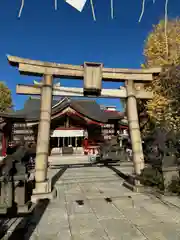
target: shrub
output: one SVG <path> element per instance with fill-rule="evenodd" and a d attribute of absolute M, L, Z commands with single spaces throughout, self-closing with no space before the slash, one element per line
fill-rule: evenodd
<path fill-rule="evenodd" d="M 179 194 L 180 196 L 180 178 L 174 178 L 176 179 L 172 179 L 172 180 L 168 187 L 168 191 L 174 193 Z"/>
<path fill-rule="evenodd" d="M 155 187 L 159 189 L 160 190 L 164 191 L 164 181 L 162 172 L 157 168 L 149 167 L 143 169 L 140 176 L 139 177 L 141 184 L 145 185 L 146 186 Z M 170 183 L 167 188 L 168 192 L 175 193 L 179 195 L 180 195 L 180 177 L 176 178 L 174 178 Z"/>
<path fill-rule="evenodd" d="M 148 167 L 146 169 L 145 167 L 141 173 L 140 178 L 140 180 L 142 184 L 147 186 L 156 187 L 160 189 L 161 190 L 165 189 L 164 188 L 163 177 L 162 173 L 156 168 Z"/>

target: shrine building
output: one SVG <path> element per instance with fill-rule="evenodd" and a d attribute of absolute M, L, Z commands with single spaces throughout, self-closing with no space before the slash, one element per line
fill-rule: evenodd
<path fill-rule="evenodd" d="M 51 152 L 56 153 L 62 153 L 62 148 L 70 146 L 73 147 L 73 152 L 76 153 L 84 154 L 89 145 L 95 145 L 108 139 L 120 132 L 121 133 L 127 134 L 127 122 L 126 124 L 124 113 L 117 111 L 115 107 L 100 106 L 95 100 L 85 100 L 73 99 L 65 97 L 65 98 L 58 100 L 53 100 L 52 103 L 51 126 L 50 142 Z M 0 123 L 0 128 L 2 139 L 1 145 L 2 151 L 2 156 L 6 155 L 6 149 L 9 143 L 13 141 L 17 143 L 23 139 L 24 141 L 29 143 L 37 140 L 38 127 L 40 115 L 40 98 L 29 98 L 25 103 L 23 109 L 8 113 L 0 113 L 1 120 Z M 86 144 L 83 143 L 86 138 Z"/>

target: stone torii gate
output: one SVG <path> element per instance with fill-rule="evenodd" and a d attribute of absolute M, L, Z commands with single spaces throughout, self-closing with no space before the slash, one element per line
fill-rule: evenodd
<path fill-rule="evenodd" d="M 143 84 L 153 80 L 153 76 L 158 74 L 161 72 L 161 68 L 146 69 L 131 69 L 109 68 L 104 68 L 102 63 L 92 63 L 86 62 L 80 66 L 54 63 L 32 60 L 8 55 L 7 57 L 10 65 L 18 67 L 20 73 L 26 75 L 40 76 L 43 77 L 42 84 L 38 85 L 17 85 L 16 91 L 18 94 L 33 95 L 41 95 L 41 104 L 40 119 L 38 131 L 35 172 L 36 185 L 34 193 L 35 195 L 37 194 L 39 199 L 50 193 L 52 189 L 49 188 L 47 178 L 47 167 L 49 147 L 52 100 L 52 96 L 81 96 L 94 97 L 121 98 L 126 99 L 129 128 L 132 145 L 135 174 L 139 175 L 144 167 L 144 160 L 138 116 L 136 99 L 151 99 L 154 93 L 145 91 Z M 53 77 L 58 77 L 72 79 L 84 79 L 84 88 L 79 88 L 61 87 L 53 86 Z M 119 82 L 125 82 L 125 87 L 118 89 L 102 89 L 102 81 Z"/>

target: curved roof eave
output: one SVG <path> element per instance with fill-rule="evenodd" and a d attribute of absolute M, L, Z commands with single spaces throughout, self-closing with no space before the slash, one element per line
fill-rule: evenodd
<path fill-rule="evenodd" d="M 119 114 L 113 112 L 109 112 L 103 111 L 97 103 L 96 101 L 88 100 L 74 100 L 66 97 L 57 103 L 56 101 L 55 103 L 52 107 L 52 116 L 54 116 L 68 107 L 70 107 L 84 118 L 85 117 L 92 121 L 99 123 L 106 123 L 110 120 L 121 120 L 123 117 Z M 2 113 L 3 118 L 4 117 L 18 119 L 23 119 L 27 122 L 31 123 L 38 124 L 40 117 L 40 105 L 37 109 L 38 104 L 37 104 L 34 99 L 32 103 L 31 101 L 33 100 L 27 100 L 30 101 L 26 105 L 25 109 L 19 110 L 15 112 L 11 113 Z M 31 107 L 35 105 L 36 107 L 34 108 Z M 28 105 L 30 102 L 30 106 Z"/>
<path fill-rule="evenodd" d="M 19 119 L 25 119 L 25 115 L 24 114 L 20 115 L 22 114 L 16 114 L 15 112 L 13 113 L 4 112 L 0 112 L 0 117 L 4 118 Z"/>
<path fill-rule="evenodd" d="M 88 116 L 88 117 L 75 109 L 71 106 L 69 107 L 71 108 L 75 111 L 76 111 L 78 115 L 80 118 L 84 118 L 84 117 L 89 119 L 91 121 L 98 124 L 104 124 L 108 122 L 108 119 L 104 119 L 103 121 L 98 121 L 97 119 L 93 119 L 93 118 Z M 39 123 L 39 118 L 36 118 L 32 119 L 26 119 L 26 123 L 27 122 L 31 123 L 35 125 Z M 57 114 L 58 112 L 57 110 L 57 112 L 53 114 L 53 116 Z M 62 109 L 63 111 L 66 107 L 63 109 Z"/>

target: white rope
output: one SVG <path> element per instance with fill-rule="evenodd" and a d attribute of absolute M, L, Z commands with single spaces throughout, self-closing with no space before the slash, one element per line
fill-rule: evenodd
<path fill-rule="evenodd" d="M 96 20 L 96 18 L 94 9 L 93 0 L 90 0 L 90 1 L 92 12 L 93 18 L 95 22 Z"/>
<path fill-rule="evenodd" d="M 165 0 L 165 39 L 166 49 L 167 59 L 169 54 L 168 43 L 167 28 L 168 20 L 168 0 Z"/>
<path fill-rule="evenodd" d="M 57 10 L 57 0 L 53 0 L 55 1 L 54 4 L 55 10 Z"/>
<path fill-rule="evenodd" d="M 113 0 L 111 0 L 111 17 L 113 20 L 114 16 L 114 5 L 113 7 L 114 3 L 113 5 Z"/>
<path fill-rule="evenodd" d="M 156 0 L 153 0 L 153 4 L 154 4 Z"/>
<path fill-rule="evenodd" d="M 22 17 L 21 16 L 24 5 L 24 0 L 21 0 L 21 6 L 19 11 L 18 18 Z"/>
<path fill-rule="evenodd" d="M 138 23 L 139 22 L 140 23 L 142 19 L 144 13 L 145 5 L 145 0 L 142 0 L 142 7 L 141 14 L 140 15 Z"/>

